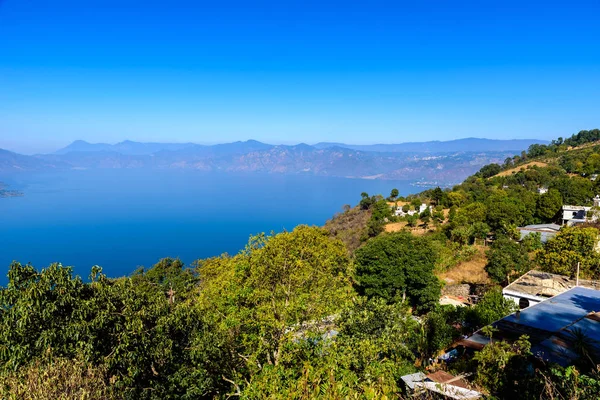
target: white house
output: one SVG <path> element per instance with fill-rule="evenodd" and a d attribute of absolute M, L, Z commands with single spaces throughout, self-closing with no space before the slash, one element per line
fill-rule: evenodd
<path fill-rule="evenodd" d="M 398 207 L 395 212 L 395 215 L 398 216 L 403 217 L 407 215 L 411 216 L 416 214 L 419 215 L 424 212 L 428 207 L 431 213 L 433 213 L 433 206 L 428 206 L 424 203 L 420 205 L 419 210 L 410 210 L 406 212 L 402 211 L 402 207 Z"/>
<path fill-rule="evenodd" d="M 569 226 L 590 221 L 596 221 L 598 217 L 597 215 L 587 215 L 592 208 L 592 207 L 583 206 L 563 205 L 562 209 L 563 213 L 562 223 Z M 593 200 L 593 207 L 600 207 L 600 196 L 597 195 Z"/>
<path fill-rule="evenodd" d="M 520 239 L 522 240 L 530 234 L 535 233 L 539 233 L 541 242 L 546 243 L 550 239 L 554 237 L 560 230 L 561 226 L 556 224 L 536 224 L 534 225 L 529 225 L 522 227 L 517 228 L 520 233 Z"/>
<path fill-rule="evenodd" d="M 544 187 L 539 187 L 537 190 L 538 194 L 540 194 L 540 195 L 548 193 L 548 189 Z"/>

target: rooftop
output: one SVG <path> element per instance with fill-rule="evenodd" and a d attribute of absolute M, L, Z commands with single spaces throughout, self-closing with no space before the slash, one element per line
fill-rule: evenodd
<path fill-rule="evenodd" d="M 529 225 L 522 227 L 517 228 L 520 230 L 537 231 L 543 232 L 542 231 L 546 232 L 547 231 L 553 231 L 557 232 L 560 230 L 561 226 L 557 224 L 551 224 L 553 223 L 549 224 L 537 224 Z"/>
<path fill-rule="evenodd" d="M 584 206 L 566 205 L 563 205 L 562 208 L 564 210 L 572 210 L 585 211 L 589 211 L 591 208 L 592 207 Z"/>
<path fill-rule="evenodd" d="M 493 334 L 494 340 L 502 340 L 513 341 L 525 334 L 529 336 L 532 347 L 532 353 L 541 358 L 565 366 L 572 364 L 579 357 L 575 350 L 577 340 L 574 333 L 578 331 L 583 332 L 590 341 L 592 347 L 591 351 L 596 357 L 600 356 L 600 291 L 582 287 L 575 287 L 552 298 L 508 316 L 491 324 L 498 331 Z M 478 349 L 489 343 L 489 338 L 479 331 L 460 343 L 465 346 Z"/>
<path fill-rule="evenodd" d="M 503 292 L 511 293 L 517 293 L 544 298 L 549 298 L 565 292 L 570 289 L 576 287 L 576 280 L 566 276 L 549 273 L 536 270 L 531 270 L 503 289 Z M 583 280 L 579 279 L 579 286 L 593 289 L 600 290 L 600 281 Z"/>
<path fill-rule="evenodd" d="M 540 238 L 542 243 L 546 243 L 549 239 L 555 236 L 560 230 L 561 226 L 556 224 L 538 224 L 534 225 L 528 225 L 523 227 L 519 227 L 521 241 L 528 235 L 532 233 L 540 233 Z"/>
<path fill-rule="evenodd" d="M 425 390 L 441 394 L 445 398 L 460 400 L 466 400 L 477 399 L 481 397 L 481 393 L 470 389 L 467 382 L 460 376 L 454 376 L 442 370 L 426 375 L 420 372 L 400 377 L 405 382 L 406 386 L 417 393 L 419 393 Z"/>

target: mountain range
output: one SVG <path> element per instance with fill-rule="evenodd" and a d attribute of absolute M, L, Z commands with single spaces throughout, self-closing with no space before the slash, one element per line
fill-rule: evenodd
<path fill-rule="evenodd" d="M 339 143 L 329 143 L 286 145 L 272 145 L 252 140 L 213 145 L 200 145 L 192 143 L 146 143 L 126 141 L 115 144 L 91 143 L 79 140 L 51 154 L 41 154 L 30 156 L 0 150 L 0 172 L 109 168 L 189 169 L 204 171 L 284 173 L 376 179 L 425 180 L 443 183 L 458 182 L 476 171 L 484 165 L 494 162 L 502 162 L 506 158 L 527 149 L 531 144 L 547 142 L 539 140 L 499 140 L 469 138 L 443 142 L 437 141 L 394 144 L 354 145 Z"/>

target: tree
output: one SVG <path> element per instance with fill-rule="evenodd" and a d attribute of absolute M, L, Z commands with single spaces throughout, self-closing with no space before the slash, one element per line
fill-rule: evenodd
<path fill-rule="evenodd" d="M 590 201 L 595 195 L 593 191 L 593 185 L 591 180 L 580 177 L 570 177 L 566 176 L 554 180 L 550 186 L 550 189 L 555 189 L 560 192 L 562 198 L 565 204 L 578 205 L 584 205 Z"/>
<path fill-rule="evenodd" d="M 493 176 L 501 172 L 502 168 L 500 165 L 496 164 L 488 164 L 481 168 L 477 174 L 475 174 L 485 179 Z"/>
<path fill-rule="evenodd" d="M 222 257 L 205 262 L 199 270 L 201 280 L 198 306 L 207 327 L 207 332 L 215 332 L 220 342 L 215 348 L 225 352 L 217 358 L 227 362 L 214 369 L 230 383 L 230 390 L 234 392 L 265 371 L 282 367 L 294 356 L 298 340 L 326 323 L 327 319 L 345 306 L 353 293 L 350 281 L 348 252 L 340 241 L 329 238 L 326 232 L 319 228 L 300 226 L 291 231 L 271 236 L 260 235 L 252 238 L 245 251 L 232 258 Z M 214 348 L 208 345 L 201 348 Z"/>
<path fill-rule="evenodd" d="M 560 210 L 563 204 L 562 196 L 558 190 L 554 189 L 550 189 L 548 192 L 543 194 L 539 196 L 537 206 L 536 213 L 538 217 L 545 221 L 552 221 Z"/>
<path fill-rule="evenodd" d="M 458 314 L 455 306 L 439 306 L 427 314 L 424 323 L 424 328 L 426 348 L 424 353 L 424 357 L 429 357 L 437 355 L 442 350 L 447 349 L 458 336 L 460 332 L 452 326 L 457 318 Z"/>
<path fill-rule="evenodd" d="M 563 227 L 558 234 L 547 242 L 544 250 L 537 254 L 536 261 L 544 271 L 570 276 L 575 276 L 578 262 L 580 265 L 580 274 L 581 278 L 595 279 L 600 276 L 600 258 L 596 249 L 597 248 L 599 231 L 595 228 Z"/>
<path fill-rule="evenodd" d="M 433 215 L 432 216 L 434 223 L 437 227 L 440 224 L 444 222 L 445 218 L 442 206 L 437 206 L 434 211 Z"/>
<path fill-rule="evenodd" d="M 370 208 L 373 203 L 373 201 L 371 197 L 369 197 L 368 193 L 364 192 L 362 192 L 361 195 L 361 199 L 359 203 L 359 207 L 364 210 L 366 210 Z"/>
<path fill-rule="evenodd" d="M 368 234 L 370 237 L 374 237 L 383 232 L 385 223 L 387 222 L 392 215 L 392 211 L 389 205 L 384 199 L 380 199 L 373 203 L 371 207 L 372 211 L 371 217 L 368 224 Z"/>
<path fill-rule="evenodd" d="M 398 189 L 394 188 L 395 189 L 392 189 L 390 194 L 390 198 L 395 200 L 399 195 L 399 193 Z"/>
<path fill-rule="evenodd" d="M 418 222 L 418 215 L 416 214 L 412 214 L 414 215 L 407 215 L 406 218 L 407 222 L 410 227 L 416 227 Z"/>
<path fill-rule="evenodd" d="M 531 380 L 533 374 L 530 368 L 529 356 L 531 355 L 531 345 L 528 340 L 528 336 L 524 335 L 511 344 L 504 341 L 500 341 L 489 344 L 480 351 L 476 353 L 473 359 L 477 362 L 476 382 L 487 388 L 492 394 L 496 395 L 500 398 L 528 398 L 528 393 L 531 389 L 531 385 L 536 385 Z"/>
<path fill-rule="evenodd" d="M 431 198 L 435 205 L 439 205 L 444 197 L 444 193 L 440 187 L 436 187 L 432 192 L 431 194 Z"/>
<path fill-rule="evenodd" d="M 472 328 L 477 329 L 490 324 L 516 311 L 517 307 L 513 301 L 504 298 L 501 288 L 496 287 L 485 293 L 485 294 L 481 299 L 473 308 L 469 309 L 466 318 L 467 322 L 471 325 Z"/>
<path fill-rule="evenodd" d="M 426 208 L 419 216 L 420 219 L 426 228 L 431 220 L 431 212 L 429 208 Z"/>
<path fill-rule="evenodd" d="M 420 198 L 416 197 L 412 199 L 410 203 L 413 208 L 418 212 L 419 212 L 419 209 L 422 203 L 422 201 Z"/>
<path fill-rule="evenodd" d="M 369 297 L 380 297 L 389 302 L 401 300 L 405 295 L 408 299 L 410 304 L 420 311 L 427 310 L 437 303 L 440 295 L 441 284 L 433 272 L 436 258 L 429 243 L 426 239 L 415 237 L 405 232 L 400 232 L 377 237 L 368 242 L 355 252 L 357 289 L 361 295 Z"/>
<path fill-rule="evenodd" d="M 499 237 L 493 244 L 487 254 L 488 261 L 485 267 L 486 271 L 492 280 L 499 284 L 506 284 L 512 275 L 520 276 L 531 269 L 531 263 L 526 249 L 519 243 L 505 237 Z"/>
<path fill-rule="evenodd" d="M 472 237 L 475 239 L 486 239 L 490 231 L 490 226 L 483 222 L 474 222 L 471 227 Z"/>
<path fill-rule="evenodd" d="M 503 192 L 499 192 L 489 196 L 486 202 L 487 214 L 486 221 L 493 230 L 504 232 L 508 229 L 510 225 L 521 226 L 526 223 L 531 223 L 532 218 L 535 207 L 528 207 L 524 201 L 516 196 L 511 196 Z"/>
<path fill-rule="evenodd" d="M 89 283 L 85 283 L 78 277 L 73 277 L 71 268 L 55 263 L 39 272 L 29 265 L 13 264 L 9 271 L 9 284 L 0 291 L 0 342 L 5 351 L 0 352 L 1 371 L 15 370 L 31 363 L 38 363 L 36 368 L 49 374 L 60 373 L 64 368 L 54 369 L 49 364 L 58 359 L 70 360 L 65 367 L 69 369 L 82 363 L 103 372 L 111 378 L 111 387 L 124 397 L 147 398 L 151 395 L 163 398 L 181 397 L 187 393 L 203 393 L 212 386 L 202 365 L 192 363 L 189 349 L 192 339 L 200 329 L 200 319 L 194 308 L 185 303 L 192 289 L 186 290 L 190 286 L 176 277 L 177 268 L 171 269 L 174 263 L 166 262 L 157 268 L 162 271 L 155 274 L 149 269 L 148 274 L 154 277 L 165 277 L 164 270 L 170 270 L 169 276 L 182 284 L 176 301 L 171 301 L 161 278 L 146 279 L 143 274 L 132 278 L 108 279 L 97 266 L 93 268 Z M 181 379 L 182 371 L 189 377 L 195 379 Z"/>

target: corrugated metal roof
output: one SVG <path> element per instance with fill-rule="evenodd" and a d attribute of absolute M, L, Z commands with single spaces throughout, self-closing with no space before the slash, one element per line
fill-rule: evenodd
<path fill-rule="evenodd" d="M 575 287 L 561 294 L 513 314 L 493 323 L 492 326 L 498 330 L 493 335 L 494 340 L 514 341 L 524 334 L 528 335 L 532 344 L 532 352 L 546 360 L 556 362 L 562 365 L 568 365 L 578 357 L 574 349 L 575 332 L 580 332 L 585 335 L 591 350 L 600 356 L 600 322 L 597 314 L 600 310 L 600 291 L 581 287 Z M 473 342 L 479 344 L 489 344 L 489 339 L 479 331 L 466 340 L 466 343 Z"/>
<path fill-rule="evenodd" d="M 566 276 L 535 270 L 531 270 L 520 277 L 512 283 L 504 288 L 502 292 L 514 292 L 515 294 L 522 293 L 540 297 L 540 300 L 554 296 L 565 292 L 576 285 L 576 280 Z M 600 289 L 600 282 L 596 281 L 580 279 L 579 286 L 595 289 Z"/>
<path fill-rule="evenodd" d="M 520 230 L 526 229 L 524 230 L 550 230 L 558 232 L 560 230 L 561 226 L 557 224 L 531 224 L 533 225 L 529 225 L 522 227 L 517 228 Z"/>
<path fill-rule="evenodd" d="M 420 382 L 421 382 L 426 379 L 426 375 L 425 374 L 421 372 L 411 374 L 402 376 L 401 378 L 409 389 L 414 389 L 415 387 L 415 383 Z"/>

